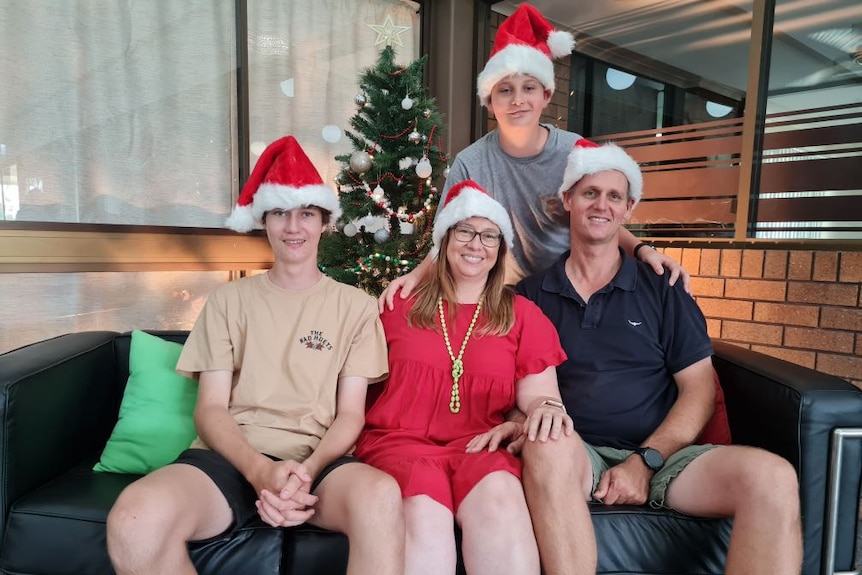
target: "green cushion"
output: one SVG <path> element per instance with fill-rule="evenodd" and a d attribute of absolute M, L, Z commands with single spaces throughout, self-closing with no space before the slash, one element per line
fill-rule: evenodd
<path fill-rule="evenodd" d="M 98 462 L 93 469 L 102 472 L 146 474 L 173 461 L 179 453 L 189 446 L 196 436 L 193 420 L 193 412 L 197 395 L 197 382 L 176 373 L 175 368 L 183 346 L 140 331 L 133 331 L 129 359 L 130 373 L 119 412 L 119 418 Z"/>

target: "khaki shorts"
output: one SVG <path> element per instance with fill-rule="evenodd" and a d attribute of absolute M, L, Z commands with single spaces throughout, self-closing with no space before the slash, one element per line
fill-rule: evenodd
<path fill-rule="evenodd" d="M 670 482 L 696 458 L 717 446 L 708 444 L 706 445 L 691 445 L 681 449 L 673 454 L 665 461 L 665 465 L 652 476 L 648 500 L 649 505 L 655 509 L 668 508 L 665 503 L 666 493 Z M 595 492 L 602 474 L 612 467 L 621 463 L 634 453 L 634 451 L 609 447 L 597 447 L 584 442 L 593 469 L 593 492 Z"/>

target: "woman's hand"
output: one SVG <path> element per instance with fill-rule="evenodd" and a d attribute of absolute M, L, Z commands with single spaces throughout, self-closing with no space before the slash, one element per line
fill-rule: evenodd
<path fill-rule="evenodd" d="M 507 421 L 498 425 L 492 429 L 471 439 L 466 448 L 466 453 L 477 453 L 487 448 L 489 452 L 493 452 L 497 450 L 503 442 L 508 441 L 507 449 L 511 454 L 518 454 L 523 443 L 523 425 L 519 423 L 511 421 Z"/>
<path fill-rule="evenodd" d="M 562 408 L 544 403 L 540 403 L 527 414 L 527 418 L 523 425 L 523 432 L 527 441 L 538 441 L 542 442 L 559 439 L 561 432 L 568 436 L 575 432 L 572 419 Z"/>
<path fill-rule="evenodd" d="M 677 261 L 663 253 L 659 252 L 651 246 L 645 244 L 638 252 L 638 259 L 646 263 L 659 275 L 664 275 L 665 268 L 671 273 L 668 282 L 672 287 L 680 277 L 682 279 L 684 290 L 691 295 L 691 278 L 689 272 L 684 269 Z"/>

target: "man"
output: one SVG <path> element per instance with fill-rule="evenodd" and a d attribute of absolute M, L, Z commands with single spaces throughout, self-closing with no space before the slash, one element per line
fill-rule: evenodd
<path fill-rule="evenodd" d="M 533 520 L 545 573 L 596 573 L 596 549 L 587 503 L 591 500 L 607 504 L 645 504 L 671 508 L 690 515 L 733 517 L 733 530 L 726 566 L 728 574 L 745 573 L 798 574 L 801 567 L 801 535 L 797 478 L 793 467 L 783 458 L 760 449 L 738 446 L 692 445 L 713 413 L 714 401 L 712 350 L 704 319 L 693 299 L 679 285 L 673 286 L 619 248 L 620 231 L 640 199 L 643 185 L 639 167 L 620 147 L 579 140 L 569 156 L 559 196 L 570 215 L 571 252 L 564 254 L 549 270 L 521 281 L 517 290 L 538 304 L 557 328 L 569 359 L 557 368 L 562 399 L 578 433 L 547 442 L 524 442 L 524 485 Z"/>
<path fill-rule="evenodd" d="M 553 60 L 571 53 L 575 41 L 569 32 L 555 30 L 539 11 L 524 2 L 499 26 L 490 58 L 477 79 L 477 92 L 481 102 L 496 119 L 498 127 L 458 153 L 451 167 L 439 203 L 443 207 L 452 187 L 465 180 L 473 180 L 489 192 L 509 213 L 515 233 L 513 246 L 508 255 L 506 281 L 513 285 L 526 276 L 543 271 L 567 249 L 570 243 L 567 218 L 557 193 L 568 154 L 580 136 L 540 121 L 555 90 L 555 76 Z M 674 284 L 681 275 L 684 285 L 689 283 L 689 274 L 671 258 L 644 244 L 624 228 L 620 236 L 621 245 L 631 254 L 639 245 L 637 256 L 648 263 L 657 274 L 663 274 L 665 267 L 672 271 L 667 281 Z M 381 312 L 385 304 L 391 311 L 396 292 L 407 299 L 433 264 L 430 255 L 411 272 L 391 282 L 379 299 Z"/>
<path fill-rule="evenodd" d="M 317 267 L 318 244 L 330 218 L 339 215 L 338 198 L 324 183 L 295 139 L 289 136 L 272 143 L 261 156 L 226 225 L 240 232 L 263 226 L 273 251 L 274 263 L 269 272 L 229 283 L 211 294 L 184 347 L 176 369 L 200 375 L 195 422 L 199 437 L 175 462 L 133 483 L 120 496 L 108 518 L 108 550 L 117 574 L 195 574 L 186 543 L 228 535 L 258 517 L 272 526 L 294 526 L 305 522 L 347 534 L 350 546 L 349 565 L 350 573 L 395 574 L 403 572 L 404 527 L 399 486 L 390 476 L 344 455 L 351 449 L 363 427 L 367 385 L 387 375 L 386 343 L 373 299 L 356 289 L 324 277 Z"/>

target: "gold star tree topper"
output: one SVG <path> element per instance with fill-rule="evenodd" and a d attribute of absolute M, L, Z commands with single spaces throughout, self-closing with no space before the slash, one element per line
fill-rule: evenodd
<path fill-rule="evenodd" d="M 387 15 L 382 25 L 370 24 L 366 25 L 378 34 L 374 43 L 375 46 L 384 43 L 389 46 L 396 45 L 403 47 L 404 45 L 400 35 L 409 30 L 411 26 L 396 26 L 393 21 L 391 15 Z"/>

